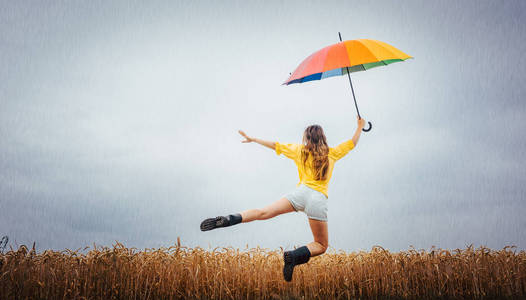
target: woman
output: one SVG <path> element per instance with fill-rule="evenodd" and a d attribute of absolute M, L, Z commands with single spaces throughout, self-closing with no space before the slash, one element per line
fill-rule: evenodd
<path fill-rule="evenodd" d="M 278 142 L 272 142 L 250 137 L 240 130 L 239 132 L 245 139 L 243 143 L 255 142 L 272 149 L 279 155 L 282 153 L 296 163 L 300 180 L 296 188 L 277 201 L 261 209 L 251 209 L 235 214 L 206 219 L 200 225 L 202 232 L 222 227 L 226 227 L 241 223 L 250 222 L 256 220 L 266 220 L 285 213 L 296 211 L 302 211 L 307 215 L 314 239 L 311 243 L 291 251 L 284 251 L 284 264 L 283 273 L 286 281 L 291 282 L 294 266 L 308 262 L 310 258 L 325 253 L 328 246 L 327 206 L 328 196 L 328 184 L 332 174 L 334 163 L 346 155 L 358 142 L 366 120 L 358 118 L 358 127 L 355 132 L 353 138 L 333 148 L 328 147 L 323 130 L 320 125 L 312 125 L 306 128 L 303 137 L 303 144 L 282 144 Z"/>

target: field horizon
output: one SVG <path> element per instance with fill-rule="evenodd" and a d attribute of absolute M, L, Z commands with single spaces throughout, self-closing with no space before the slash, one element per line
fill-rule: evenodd
<path fill-rule="evenodd" d="M 412 299 L 426 298 L 439 299 L 514 299 L 526 296 L 526 252 L 513 246 L 507 246 L 500 250 L 493 250 L 482 246 L 475 248 L 471 245 L 463 249 L 450 250 L 432 247 L 428 250 L 411 248 L 406 251 L 392 252 L 379 246 L 373 246 L 371 250 L 348 252 L 331 248 L 325 254 L 312 258 L 307 264 L 296 267 L 292 282 L 284 282 L 282 272 L 282 261 L 283 249 L 274 250 L 257 247 L 242 250 L 231 247 L 217 247 L 213 249 L 194 248 L 182 246 L 179 237 L 173 246 L 140 250 L 126 247 L 118 241 L 110 247 L 93 245 L 84 247 L 85 253 L 68 249 L 60 251 L 47 250 L 37 253 L 34 243 L 31 249 L 23 245 L 0 254 L 0 290 L 3 299 L 136 299 L 241 299 L 319 299 L 323 298 L 342 299 L 367 299 L 371 298 Z"/>

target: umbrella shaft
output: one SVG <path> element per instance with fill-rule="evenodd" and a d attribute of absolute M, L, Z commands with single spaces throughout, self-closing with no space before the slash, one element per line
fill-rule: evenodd
<path fill-rule="evenodd" d="M 358 116 L 361 120 L 361 118 L 357 104 L 355 97 L 354 89 L 353 88 L 351 79 L 349 69 L 350 68 L 346 67 L 347 71 L 347 73 L 351 89 L 354 101 Z M 342 42 L 342 39 L 340 31 L 339 33 L 338 31 L 340 42 Z"/>
<path fill-rule="evenodd" d="M 351 89 L 353 97 L 353 98 L 357 112 L 359 118 L 361 119 L 361 118 L 357 104 L 355 97 L 355 95 L 351 79 L 349 69 L 350 68 L 346 67 L 347 71 L 347 73 Z"/>

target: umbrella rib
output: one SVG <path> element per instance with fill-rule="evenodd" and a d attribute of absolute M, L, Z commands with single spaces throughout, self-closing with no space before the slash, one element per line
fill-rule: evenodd
<path fill-rule="evenodd" d="M 395 57 L 398 56 L 389 49 L 385 47 L 381 44 L 379 43 L 375 43 L 375 45 L 383 49 L 387 52 L 391 54 L 391 56 Z M 384 63 L 386 66 L 387 64 Z M 381 61 L 383 62 L 383 60 Z"/>
<path fill-rule="evenodd" d="M 360 43 L 365 50 L 372 56 L 374 57 L 376 61 L 380 61 L 378 57 L 368 48 L 365 44 L 358 40 L 354 40 L 359 43 Z M 361 64 L 359 64 L 355 66 L 362 65 L 363 70 L 365 71 L 366 69 L 363 63 Z M 354 66 L 350 66 L 348 67 L 352 67 Z"/>

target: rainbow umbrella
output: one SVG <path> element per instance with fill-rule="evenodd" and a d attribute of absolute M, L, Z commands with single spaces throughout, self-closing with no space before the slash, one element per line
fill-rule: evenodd
<path fill-rule="evenodd" d="M 349 81 L 355 105 L 359 118 L 361 118 L 356 101 L 355 95 L 351 80 L 350 73 L 366 70 L 380 66 L 388 65 L 392 63 L 403 61 L 412 57 L 406 54 L 394 47 L 386 43 L 376 40 L 366 39 L 362 39 L 342 41 L 341 34 L 339 33 L 340 42 L 326 47 L 317 51 L 308 57 L 303 61 L 282 85 L 287 85 L 306 82 L 314 80 L 318 80 L 334 76 L 347 74 Z M 372 126 L 371 122 L 368 122 L 370 128 L 362 130 L 366 132 L 371 130 Z"/>

